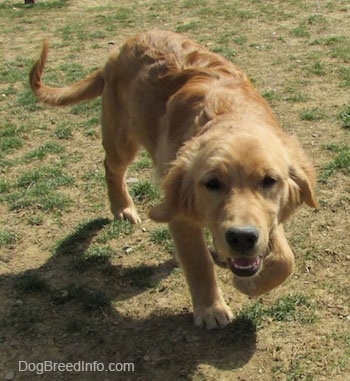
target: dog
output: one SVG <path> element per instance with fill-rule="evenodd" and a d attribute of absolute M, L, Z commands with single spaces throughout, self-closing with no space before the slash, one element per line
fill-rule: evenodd
<path fill-rule="evenodd" d="M 64 88 L 49 87 L 42 82 L 42 76 L 48 53 L 48 43 L 44 42 L 41 56 L 30 71 L 30 84 L 38 99 L 49 105 L 68 105 L 102 96 L 102 141 L 105 152 L 105 169 L 111 210 L 116 219 L 126 219 L 135 224 L 141 222 L 127 188 L 125 179 L 128 166 L 142 146 L 149 152 L 164 191 L 164 200 L 150 209 L 149 215 L 155 221 L 168 223 L 179 261 L 186 277 L 193 303 L 195 324 L 210 329 L 224 327 L 232 321 L 233 314 L 225 302 L 217 284 L 213 260 L 208 249 L 203 230 L 207 228 L 212 234 L 216 255 L 220 262 L 225 262 L 233 274 L 233 285 L 248 296 L 258 296 L 281 284 L 293 271 L 294 257 L 284 233 L 283 224 L 298 206 L 304 203 L 313 208 L 317 208 L 315 193 L 316 176 L 314 168 L 295 138 L 285 133 L 280 127 L 268 104 L 258 93 L 244 72 L 228 60 L 184 36 L 172 32 L 159 30 L 141 33 L 127 40 L 121 48 L 111 53 L 104 66 L 80 81 Z"/>

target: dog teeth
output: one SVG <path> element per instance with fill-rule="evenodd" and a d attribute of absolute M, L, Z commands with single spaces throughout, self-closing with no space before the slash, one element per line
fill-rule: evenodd
<path fill-rule="evenodd" d="M 239 269 L 244 269 L 242 270 L 247 269 L 251 269 L 255 267 L 255 264 L 254 264 L 250 266 L 245 266 L 235 265 L 235 267 Z"/>
<path fill-rule="evenodd" d="M 252 275 L 257 272 L 260 266 L 261 262 L 261 258 L 259 257 L 253 257 L 255 258 L 247 257 L 241 257 L 239 258 L 234 258 L 236 259 L 230 258 L 228 260 L 228 264 L 232 272 L 237 275 L 241 275 L 245 276 Z"/>

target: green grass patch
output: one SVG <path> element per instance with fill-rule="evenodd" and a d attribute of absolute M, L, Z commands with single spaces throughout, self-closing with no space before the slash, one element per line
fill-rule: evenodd
<path fill-rule="evenodd" d="M 179 33 L 185 33 L 192 30 L 196 30 L 200 25 L 198 22 L 193 21 L 183 24 L 177 26 L 175 30 Z"/>
<path fill-rule="evenodd" d="M 274 90 L 267 90 L 269 91 L 265 91 L 262 95 L 268 102 L 276 101 L 281 99 L 281 98 L 280 94 L 276 93 L 278 92 Z"/>
<path fill-rule="evenodd" d="M 140 181 L 133 185 L 130 192 L 132 197 L 134 200 L 139 202 L 150 201 L 157 199 L 159 196 L 159 191 L 157 187 L 152 183 L 148 181 Z"/>
<path fill-rule="evenodd" d="M 31 170 L 19 177 L 17 183 L 17 187 L 22 188 L 29 188 L 34 186 L 43 185 L 48 188 L 54 188 L 64 186 L 72 185 L 73 181 L 73 177 L 69 175 L 64 174 L 61 168 L 55 164 L 51 166 L 46 166 L 38 168 Z"/>
<path fill-rule="evenodd" d="M 104 187 L 106 182 L 105 181 L 105 175 L 103 171 L 101 170 L 90 170 L 85 173 L 84 173 L 81 178 L 87 183 L 83 186 L 90 188 L 92 183 L 101 187 Z"/>
<path fill-rule="evenodd" d="M 297 27 L 292 29 L 291 31 L 291 35 L 295 37 L 301 38 L 305 38 L 310 37 L 310 32 L 308 28 L 305 24 L 306 23 L 302 22 Z"/>
<path fill-rule="evenodd" d="M 277 321 L 297 321 L 303 323 L 314 323 L 317 319 L 315 312 L 315 306 L 306 296 L 302 295 L 290 295 L 278 299 L 274 305 L 270 306 L 266 306 L 260 302 L 256 302 L 250 306 L 243 308 L 238 317 L 250 320 L 257 326 L 261 325 L 264 320 L 268 318 Z"/>
<path fill-rule="evenodd" d="M 0 230 L 0 247 L 8 247 L 14 245 L 15 243 L 18 239 L 18 237 L 16 233 L 6 230 Z"/>
<path fill-rule="evenodd" d="M 171 235 L 170 236 L 169 230 L 165 227 L 162 227 L 155 229 L 151 232 L 150 237 L 151 241 L 156 244 L 161 246 L 162 247 L 168 252 L 172 254 L 174 253 L 174 247 Z"/>
<path fill-rule="evenodd" d="M 328 70 L 325 64 L 323 63 L 319 60 L 318 60 L 315 62 L 308 68 L 308 72 L 309 72 L 318 76 L 323 76 L 327 74 L 328 74 Z"/>
<path fill-rule="evenodd" d="M 313 108 L 304 109 L 300 114 L 300 118 L 301 120 L 310 121 L 316 121 L 320 120 L 324 118 L 324 111 L 321 109 L 317 107 L 313 107 Z"/>
<path fill-rule="evenodd" d="M 350 175 L 350 145 L 346 145 L 328 144 L 325 148 L 330 151 L 337 153 L 334 159 L 323 167 L 320 177 L 320 181 L 325 184 L 331 176 L 340 171 L 345 175 Z"/>
<path fill-rule="evenodd" d="M 0 157 L 10 154 L 16 150 L 20 149 L 24 145 L 24 141 L 20 134 L 24 129 L 23 127 L 17 128 L 13 123 L 4 122 L 0 129 Z"/>
<path fill-rule="evenodd" d="M 43 107 L 38 101 L 32 90 L 28 87 L 26 86 L 20 93 L 17 99 L 17 105 L 21 107 L 26 111 L 32 112 L 40 110 Z"/>
<path fill-rule="evenodd" d="M 96 239 L 96 242 L 104 244 L 113 239 L 118 238 L 124 236 L 128 236 L 133 231 L 134 227 L 131 223 L 125 220 L 114 220 L 103 229 Z"/>
<path fill-rule="evenodd" d="M 342 67 L 340 70 L 342 79 L 343 81 L 342 83 L 344 87 L 350 87 L 350 68 L 348 67 Z"/>
<path fill-rule="evenodd" d="M 151 168 L 152 166 L 152 160 L 148 153 L 146 151 L 142 151 L 139 156 L 137 160 L 130 166 L 130 169 L 136 171 L 140 171 Z"/>
<path fill-rule="evenodd" d="M 300 90 L 293 87 L 287 87 L 285 91 L 286 95 L 285 96 L 285 100 L 290 102 L 297 103 L 302 102 L 306 102 L 308 99 L 308 97 L 300 91 Z"/>
<path fill-rule="evenodd" d="M 330 37 L 326 37 L 318 38 L 314 40 L 309 44 L 311 45 L 332 46 L 343 44 L 346 42 L 346 38 L 343 36 L 328 36 Z"/>
<path fill-rule="evenodd" d="M 147 288 L 152 288 L 156 287 L 160 282 L 154 278 L 155 272 L 155 268 L 151 266 L 143 265 L 135 268 L 130 268 L 126 269 L 123 275 L 123 279 L 131 283 L 135 287 L 144 289 Z"/>
<path fill-rule="evenodd" d="M 76 115 L 83 115 L 85 118 L 91 115 L 94 116 L 96 115 L 100 115 L 101 105 L 101 101 L 100 97 L 90 101 L 80 103 L 71 107 L 70 112 L 71 114 Z"/>
<path fill-rule="evenodd" d="M 236 55 L 236 51 L 234 49 L 224 46 L 216 46 L 212 48 L 211 51 L 221 54 L 221 55 L 230 60 L 231 59 Z"/>
<path fill-rule="evenodd" d="M 39 292 L 48 289 L 48 286 L 46 280 L 37 273 L 29 270 L 29 271 L 17 276 L 15 279 L 15 288 L 19 291 L 23 292 L 24 293 L 30 293 Z"/>
<path fill-rule="evenodd" d="M 9 154 L 21 148 L 24 144 L 24 143 L 23 139 L 17 136 L 5 136 L 0 139 L 0 155 L 2 156 L 5 154 Z"/>
<path fill-rule="evenodd" d="M 71 137 L 73 136 L 73 127 L 72 127 L 70 122 L 67 121 L 63 121 L 57 125 L 54 131 L 54 136 L 58 138 L 59 139 L 63 139 L 67 140 L 72 138 Z"/>
<path fill-rule="evenodd" d="M 65 290 L 58 290 L 52 294 L 53 303 L 57 305 L 63 304 L 74 300 L 78 302 L 86 312 L 99 310 L 102 308 L 108 308 L 111 304 L 111 300 L 108 294 L 104 290 L 90 287 L 89 285 L 76 283 L 70 283 Z"/>
<path fill-rule="evenodd" d="M 10 185 L 6 179 L 2 179 L 1 177 L 0 182 L 0 195 L 6 193 L 10 190 Z"/>
<path fill-rule="evenodd" d="M 28 162 L 34 160 L 43 160 L 47 155 L 52 154 L 56 154 L 61 153 L 64 151 L 64 147 L 60 144 L 56 142 L 51 141 L 46 143 L 42 145 L 36 149 L 29 152 L 25 154 L 24 159 L 24 160 Z"/>
<path fill-rule="evenodd" d="M 350 105 L 346 105 L 343 110 L 339 113 L 338 118 L 341 122 L 342 123 L 342 127 L 347 129 L 350 128 Z"/>
<path fill-rule="evenodd" d="M 28 217 L 27 221 L 29 225 L 34 226 L 39 226 L 43 224 L 44 220 L 44 216 L 42 215 L 35 215 Z"/>
<path fill-rule="evenodd" d="M 70 203 L 70 199 L 64 194 L 57 192 L 56 188 L 72 185 L 73 181 L 72 177 L 63 173 L 62 169 L 55 165 L 53 166 L 47 166 L 29 171 L 21 176 L 19 178 L 9 194 L 5 198 L 9 204 L 11 210 L 17 210 L 31 207 L 33 208 L 51 211 L 55 210 L 60 211 L 64 210 Z"/>
<path fill-rule="evenodd" d="M 115 31 L 120 27 L 124 27 L 131 26 L 134 22 L 136 17 L 135 12 L 132 8 L 122 7 L 114 8 L 114 10 L 110 11 L 106 14 L 96 14 L 94 21 L 95 25 L 98 25 L 105 28 L 105 30 L 110 32 Z"/>
<path fill-rule="evenodd" d="M 23 58 L 23 56 L 18 56 L 14 59 L 9 60 L 1 64 L 0 71 L 0 83 L 15 84 L 13 83 L 22 82 L 26 83 L 28 76 L 28 69 L 33 62 L 31 60 Z M 16 90 L 12 87 L 12 93 L 16 93 Z"/>
<path fill-rule="evenodd" d="M 72 257 L 70 263 L 70 269 L 75 271 L 82 272 L 92 267 L 101 266 L 108 264 L 110 259 L 114 256 L 115 252 L 111 247 L 107 246 L 94 246 L 96 247 L 91 247 L 86 250 L 81 254 Z"/>

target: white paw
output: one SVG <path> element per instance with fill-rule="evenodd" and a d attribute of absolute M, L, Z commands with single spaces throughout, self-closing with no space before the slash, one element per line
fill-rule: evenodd
<path fill-rule="evenodd" d="M 233 315 L 231 309 L 227 306 L 225 302 L 218 302 L 209 307 L 200 307 L 195 309 L 194 316 L 195 325 L 203 327 L 209 330 L 220 328 L 223 328 L 229 324 L 233 319 Z"/>
<path fill-rule="evenodd" d="M 124 219 L 129 221 L 129 222 L 133 224 L 137 224 L 141 223 L 141 220 L 136 211 L 135 208 L 131 207 L 128 207 L 121 210 L 114 214 L 116 219 L 120 219 L 120 220 Z"/>

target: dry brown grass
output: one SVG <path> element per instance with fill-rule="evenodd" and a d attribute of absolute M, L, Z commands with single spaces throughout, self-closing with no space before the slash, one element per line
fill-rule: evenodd
<path fill-rule="evenodd" d="M 0 314 L 0 372 L 2 378 L 21 380 L 47 379 L 82 380 L 162 380 L 166 379 L 211 380 L 350 380 L 349 241 L 349 133 L 338 116 L 349 109 L 350 55 L 349 5 L 347 1 L 327 2 L 301 1 L 178 1 L 148 0 L 131 2 L 38 0 L 35 6 L 25 7 L 21 2 L 3 1 L 0 5 L 1 51 L 0 110 L 0 295 L 2 306 Z M 218 268 L 220 284 L 237 318 L 229 328 L 221 331 L 207 332 L 194 328 L 185 281 L 171 254 L 173 250 L 166 229 L 147 220 L 147 211 L 158 195 L 151 185 L 153 178 L 148 155 L 141 155 L 129 175 L 143 223 L 137 227 L 111 222 L 104 183 L 99 124 L 99 101 L 65 109 L 49 108 L 36 104 L 27 84 L 29 68 L 38 54 L 42 38 L 47 36 L 51 45 L 46 81 L 56 85 L 76 80 L 103 63 L 109 50 L 120 45 L 126 36 L 152 27 L 182 32 L 231 59 L 247 71 L 257 87 L 271 103 L 284 128 L 296 134 L 317 166 L 320 179 L 317 194 L 321 209 L 316 213 L 301 208 L 286 228 L 297 258 L 295 273 L 283 286 L 257 300 L 250 300 L 232 289 L 229 272 Z M 59 362 L 133 362 L 136 372 L 95 373 L 56 372 L 39 376 L 32 372 L 18 372 L 19 360 L 38 363 L 47 360 Z"/>

